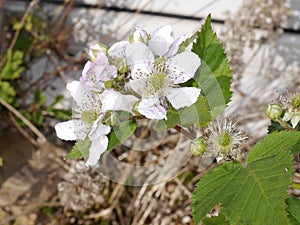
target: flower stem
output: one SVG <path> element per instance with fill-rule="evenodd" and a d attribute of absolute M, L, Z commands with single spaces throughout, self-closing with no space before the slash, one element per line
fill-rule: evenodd
<path fill-rule="evenodd" d="M 188 138 L 192 140 L 195 139 L 196 139 L 196 135 L 195 135 L 181 127 L 180 125 L 176 125 L 174 128 L 174 129 Z"/>

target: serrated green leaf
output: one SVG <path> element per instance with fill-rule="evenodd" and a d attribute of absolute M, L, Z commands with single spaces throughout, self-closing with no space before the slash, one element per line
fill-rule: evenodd
<path fill-rule="evenodd" d="M 208 101 L 211 113 L 215 117 L 223 112 L 230 100 L 232 93 L 230 90 L 231 78 L 231 73 L 230 66 L 225 54 L 224 49 L 217 37 L 211 26 L 211 19 L 210 15 L 209 15 L 201 29 L 196 40 L 196 41 L 193 45 L 192 51 L 198 55 L 201 59 L 201 65 L 195 75 L 194 80 L 201 89 Z"/>
<path fill-rule="evenodd" d="M 0 97 L 6 101 L 7 103 L 11 104 L 13 102 L 15 95 L 16 94 L 14 90 L 11 86 L 9 82 L 2 81 L 2 83 L 0 80 Z"/>
<path fill-rule="evenodd" d="M 288 214 L 289 221 L 289 225 L 300 225 L 300 200 L 294 197 L 290 197 L 286 199 L 286 202 L 288 206 L 287 210 Z"/>
<path fill-rule="evenodd" d="M 72 150 L 68 154 L 66 157 L 68 159 L 72 158 L 74 159 L 83 158 L 87 158 L 89 154 L 89 150 L 91 143 L 90 139 L 88 137 L 84 140 L 81 140 L 77 141 Z"/>
<path fill-rule="evenodd" d="M 210 210 L 218 204 L 222 204 L 222 212 L 226 217 L 230 224 L 262 224 L 266 225 L 281 224 L 287 224 L 287 219 L 285 209 L 285 199 L 287 196 L 287 188 L 291 182 L 290 178 L 292 169 L 291 164 L 292 158 L 290 153 L 300 140 L 300 132 L 288 132 L 284 131 L 279 133 L 273 133 L 268 135 L 251 150 L 246 161 L 248 165 L 244 166 L 239 162 L 228 163 L 224 163 L 208 173 L 198 182 L 192 197 L 192 207 L 195 224 L 198 224 Z"/>
<path fill-rule="evenodd" d="M 115 147 L 120 144 L 125 140 L 135 131 L 136 127 L 136 122 L 131 120 L 127 120 L 129 121 L 123 121 L 112 127 L 112 131 L 109 133 L 108 137 L 109 139 L 108 146 L 107 150 L 109 151 L 113 149 Z"/>
<path fill-rule="evenodd" d="M 226 219 L 224 215 L 220 215 L 218 216 L 214 216 L 210 218 L 205 218 L 203 221 L 203 225 L 230 225 L 228 221 L 226 221 Z"/>
<path fill-rule="evenodd" d="M 197 125 L 195 126 L 204 127 L 210 122 L 211 118 L 210 112 L 208 108 L 208 104 L 205 97 L 200 95 L 197 101 L 197 102 L 190 106 L 182 109 L 177 110 L 173 109 L 172 110 L 168 110 L 167 115 L 167 120 L 161 120 L 157 122 L 156 127 L 157 130 L 163 130 L 167 128 L 172 128 L 176 126 L 174 125 L 180 125 L 184 127 L 188 127 L 192 125 Z"/>

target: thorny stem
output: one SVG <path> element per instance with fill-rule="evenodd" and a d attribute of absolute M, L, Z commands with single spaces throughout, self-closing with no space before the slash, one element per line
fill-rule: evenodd
<path fill-rule="evenodd" d="M 180 125 L 176 125 L 174 128 L 174 129 L 188 138 L 192 140 L 195 139 L 196 139 L 196 135 L 195 135 L 181 127 Z"/>

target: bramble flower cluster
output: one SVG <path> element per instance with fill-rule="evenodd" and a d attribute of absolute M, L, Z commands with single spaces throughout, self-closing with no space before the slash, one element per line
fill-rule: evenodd
<path fill-rule="evenodd" d="M 136 28 L 130 36 L 128 41 L 121 41 L 116 43 L 109 48 L 102 44 L 96 44 L 91 46 L 88 52 L 90 59 L 84 66 L 80 80 L 67 83 L 67 89 L 73 98 L 75 103 L 72 120 L 59 123 L 55 126 L 57 136 L 63 140 L 78 141 L 87 141 L 89 145 L 89 153 L 86 165 L 96 165 L 102 153 L 107 149 L 109 141 L 108 135 L 112 132 L 112 126 L 125 119 L 118 118 L 118 112 L 126 111 L 130 115 L 126 120 L 130 120 L 136 116 L 159 120 L 167 118 L 167 110 L 172 109 L 179 109 L 190 106 L 196 102 L 201 92 L 199 88 L 182 85 L 193 77 L 201 63 L 200 58 L 194 53 L 184 47 L 185 35 L 174 39 L 172 35 L 172 27 L 167 25 L 159 28 L 150 35 L 147 31 L 141 28 Z"/>
<path fill-rule="evenodd" d="M 206 155 L 211 157 L 215 157 L 218 161 L 225 160 L 241 160 L 241 147 L 244 141 L 248 139 L 248 137 L 245 132 L 242 131 L 237 128 L 237 122 L 234 122 L 231 118 L 220 116 L 210 123 L 206 131 L 202 135 L 202 136 L 192 141 L 190 149 L 193 155 L 197 156 L 198 155 Z"/>
<path fill-rule="evenodd" d="M 266 106 L 265 113 L 271 120 L 279 123 L 283 128 L 288 129 L 297 129 L 300 119 L 300 93 L 288 93 L 287 96 L 281 96 L 278 102 L 276 103 L 269 104 Z"/>

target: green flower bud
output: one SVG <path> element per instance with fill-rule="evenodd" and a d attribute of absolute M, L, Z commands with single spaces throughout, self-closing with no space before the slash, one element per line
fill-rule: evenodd
<path fill-rule="evenodd" d="M 113 80 L 107 80 L 106 82 L 105 80 L 104 86 L 107 90 L 108 89 L 113 87 Z"/>
<path fill-rule="evenodd" d="M 204 138 L 201 137 L 193 140 L 192 141 L 190 146 L 190 150 L 193 155 L 196 156 L 202 155 L 205 151 L 206 150 L 206 146 Z"/>
<path fill-rule="evenodd" d="M 106 55 L 108 50 L 108 47 L 105 45 L 101 43 L 96 43 L 98 44 L 95 44 L 91 46 L 90 47 L 88 53 L 90 60 L 94 62 L 96 59 L 99 51 Z"/>
<path fill-rule="evenodd" d="M 265 109 L 265 112 L 266 116 L 272 120 L 276 120 L 280 118 L 282 114 L 282 112 L 283 112 L 280 104 L 276 103 L 272 104 L 268 104 Z"/>
<path fill-rule="evenodd" d="M 295 94 L 292 99 L 291 102 L 291 106 L 294 108 L 300 108 L 300 94 Z"/>

